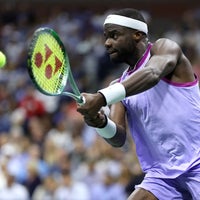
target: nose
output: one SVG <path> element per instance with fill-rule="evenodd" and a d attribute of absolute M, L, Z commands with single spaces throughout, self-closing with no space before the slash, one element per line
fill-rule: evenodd
<path fill-rule="evenodd" d="M 110 47 L 111 47 L 112 43 L 111 44 L 111 39 L 107 38 L 105 41 L 104 45 L 106 48 L 106 49 Z"/>

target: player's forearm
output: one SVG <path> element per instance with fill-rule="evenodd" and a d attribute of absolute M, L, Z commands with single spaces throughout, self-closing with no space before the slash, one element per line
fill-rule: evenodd
<path fill-rule="evenodd" d="M 160 79 L 159 74 L 155 70 L 150 67 L 148 67 L 148 68 L 140 70 L 134 73 L 134 74 L 124 81 L 122 83 L 125 88 L 126 92 L 126 97 L 140 93 L 145 91 L 156 85 Z"/>
<path fill-rule="evenodd" d="M 126 97 L 137 94 L 149 89 L 157 84 L 160 79 L 160 77 L 159 72 L 155 70 L 150 67 L 147 68 L 149 69 L 143 69 L 138 71 L 133 74 L 127 79 L 120 83 L 116 83 L 103 89 L 99 90 L 99 93 L 101 93 L 103 97 L 104 101 L 105 102 L 104 105 L 109 105 L 113 104 L 122 100 Z"/>

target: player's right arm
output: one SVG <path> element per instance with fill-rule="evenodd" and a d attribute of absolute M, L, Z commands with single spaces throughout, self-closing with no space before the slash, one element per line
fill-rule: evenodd
<path fill-rule="evenodd" d="M 191 82 L 195 80 L 191 65 L 188 59 L 184 55 L 179 45 L 175 42 L 168 39 L 163 38 L 156 41 L 153 45 L 151 52 L 151 57 L 145 66 L 145 67 L 140 70 L 138 70 L 134 73 L 127 79 L 122 82 L 122 83 L 126 90 L 126 96 L 134 95 L 145 91 L 155 86 L 162 78 L 166 78 L 171 81 L 180 83 Z"/>

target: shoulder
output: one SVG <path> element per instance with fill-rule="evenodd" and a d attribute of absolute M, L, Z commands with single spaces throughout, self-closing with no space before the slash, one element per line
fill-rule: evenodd
<path fill-rule="evenodd" d="M 165 45 L 169 45 L 173 44 L 174 45 L 179 46 L 178 43 L 170 39 L 166 38 L 161 38 L 157 40 L 152 44 L 155 46 Z"/>
<path fill-rule="evenodd" d="M 161 38 L 157 40 L 153 43 L 153 45 L 151 51 L 152 54 L 179 54 L 179 56 L 182 52 L 180 45 L 174 41 L 166 38 Z"/>

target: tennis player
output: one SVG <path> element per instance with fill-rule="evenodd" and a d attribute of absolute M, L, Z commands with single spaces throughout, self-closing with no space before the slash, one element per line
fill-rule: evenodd
<path fill-rule="evenodd" d="M 136 186 L 136 188 L 127 200 L 153 200 L 157 199 L 162 200 L 200 200 L 200 94 L 198 82 L 198 78 L 195 76 L 190 62 L 186 57 L 177 43 L 168 39 L 162 38 L 152 43 L 148 40 L 148 26 L 140 12 L 133 9 L 122 9 L 107 16 L 104 23 L 105 46 L 113 62 L 122 62 L 128 64 L 128 67 L 117 81 L 93 94 L 85 93 L 81 94 L 86 98 L 86 103 L 82 106 L 78 105 L 77 109 L 83 116 L 85 121 L 88 125 L 96 128 L 97 133 L 105 139 L 110 144 L 115 147 L 120 147 L 125 143 L 126 137 L 126 118 L 136 146 L 137 155 L 142 169 L 146 174 L 144 179 L 141 184 Z M 110 104 L 110 113 L 108 117 L 100 111 L 102 107 Z"/>

